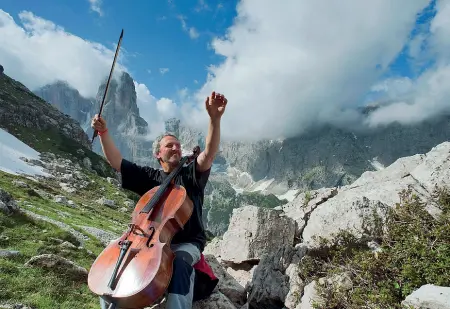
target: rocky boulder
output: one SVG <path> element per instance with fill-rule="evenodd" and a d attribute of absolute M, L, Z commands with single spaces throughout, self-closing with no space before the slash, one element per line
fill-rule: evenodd
<path fill-rule="evenodd" d="M 410 306 L 416 309 L 450 309 L 450 287 L 434 286 L 436 285 L 428 284 L 421 287 L 408 296 L 406 298 L 401 304 L 405 306 Z"/>
<path fill-rule="evenodd" d="M 16 202 L 9 193 L 0 188 L 0 210 L 4 213 L 8 215 L 12 214 L 18 211 L 20 209 L 19 208 Z"/>
<path fill-rule="evenodd" d="M 55 271 L 60 274 L 64 274 L 77 281 L 84 282 L 87 280 L 88 272 L 86 269 L 63 257 L 53 254 L 43 254 L 41 255 L 35 256 L 25 263 L 25 266 L 30 267 L 38 267 L 46 269 Z"/>
<path fill-rule="evenodd" d="M 303 291 L 303 282 L 298 276 L 297 266 L 308 251 L 305 246 L 300 245 L 295 248 L 290 245 L 286 245 L 266 254 L 265 254 L 256 268 L 251 282 L 249 286 L 249 291 L 248 302 L 251 308 L 271 309 L 280 308 L 284 305 L 293 308 L 297 303 L 297 295 Z"/>
<path fill-rule="evenodd" d="M 285 245 L 294 245 L 295 224 L 294 220 L 283 215 L 283 211 L 253 206 L 245 206 L 233 210 L 233 212 L 228 229 L 223 236 L 221 247 L 221 259 L 228 262 L 239 263 L 255 260 L 259 260 L 263 255 L 271 252 Z"/>
<path fill-rule="evenodd" d="M 318 239 L 322 238 L 330 240 L 341 230 L 351 231 L 360 241 L 369 241 L 380 233 L 380 228 L 389 207 L 394 206 L 401 201 L 400 193 L 404 190 L 414 194 L 427 205 L 427 211 L 435 217 L 440 211 L 431 200 L 436 186 L 448 186 L 450 182 L 450 142 L 445 142 L 433 148 L 426 154 L 418 154 L 413 156 L 401 158 L 382 170 L 374 172 L 370 171 L 364 173 L 352 185 L 336 188 L 325 188 L 300 194 L 297 198 L 282 207 L 285 214 L 295 220 L 297 224 L 297 242 L 305 242 L 311 247 L 319 246 Z M 381 220 L 377 222 L 373 220 L 374 215 Z"/>

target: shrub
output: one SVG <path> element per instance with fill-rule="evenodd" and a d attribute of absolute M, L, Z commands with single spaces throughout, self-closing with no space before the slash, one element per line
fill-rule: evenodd
<path fill-rule="evenodd" d="M 315 252 L 304 258 L 300 266 L 300 274 L 306 283 L 321 278 L 344 272 L 350 274 L 353 286 L 351 290 L 345 291 L 336 291 L 333 287 L 319 286 L 318 291 L 324 299 L 324 304 L 317 307 L 334 309 L 341 308 L 401 308 L 401 302 L 416 289 L 425 284 L 432 284 L 444 286 L 450 286 L 450 193 L 446 190 L 436 190 L 435 199 L 442 212 L 437 218 L 433 218 L 426 210 L 426 205 L 409 191 L 404 191 L 400 194 L 401 202 L 389 210 L 381 238 L 376 241 L 380 244 L 381 251 L 374 253 L 366 245 L 358 244 L 352 235 L 344 231 L 340 232 L 332 243 L 326 242 L 326 249 L 319 252 Z"/>

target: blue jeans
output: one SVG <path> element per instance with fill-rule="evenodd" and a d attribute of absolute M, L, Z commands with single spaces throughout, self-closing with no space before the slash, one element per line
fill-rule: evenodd
<path fill-rule="evenodd" d="M 166 309 L 190 309 L 192 308 L 195 273 L 193 266 L 195 264 L 200 260 L 200 252 L 197 246 L 190 243 L 183 243 L 181 244 L 172 244 L 171 247 L 175 254 L 175 258 L 173 266 L 173 275 L 167 291 L 165 306 Z M 100 298 L 101 309 L 108 309 L 109 304 Z M 120 309 L 117 306 L 116 309 Z"/>

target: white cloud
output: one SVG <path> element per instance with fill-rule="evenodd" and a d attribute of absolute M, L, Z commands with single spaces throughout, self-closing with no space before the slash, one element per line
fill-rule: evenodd
<path fill-rule="evenodd" d="M 0 9 L 0 61 L 5 69 L 5 73 L 23 83 L 32 90 L 58 80 L 65 80 L 80 92 L 82 96 L 90 97 L 95 95 L 101 82 L 109 73 L 115 51 L 115 45 L 112 50 L 95 42 L 88 41 L 66 32 L 63 28 L 36 16 L 30 12 L 20 12 L 19 17 L 23 27 L 19 26 L 8 13 Z M 116 73 L 125 68 L 118 62 L 115 69 Z M 123 50 L 119 54 L 119 61 L 122 57 Z"/>
<path fill-rule="evenodd" d="M 38 17 L 29 12 L 23 12 L 19 14 L 22 27 L 15 23 L 12 17 L 0 9 L 0 62 L 4 67 L 6 74 L 19 81 L 32 90 L 58 80 L 65 80 L 73 87 L 79 90 L 81 95 L 87 97 L 95 97 L 102 81 L 108 76 L 114 56 L 116 43 L 109 49 L 98 43 L 84 40 L 67 32 L 62 28 L 49 21 Z M 164 121 L 166 116 L 174 114 L 173 107 L 164 99 L 159 100 L 152 95 L 147 87 L 143 84 L 135 82 L 137 101 L 141 116 L 148 122 L 150 131 L 149 138 L 159 134 L 164 128 Z M 116 77 L 123 70 L 128 71 L 119 61 L 127 54 L 122 45 L 114 72 Z"/>
<path fill-rule="evenodd" d="M 162 118 L 165 119 L 173 118 L 178 116 L 178 109 L 175 103 L 171 100 L 167 98 L 162 98 L 156 102 L 157 109 Z"/>
<path fill-rule="evenodd" d="M 101 4 L 102 0 L 89 0 L 90 4 L 90 9 L 95 12 L 99 14 L 99 16 L 103 16 L 103 12 L 101 8 Z"/>
<path fill-rule="evenodd" d="M 164 121 L 170 118 L 175 117 L 179 117 L 178 108 L 175 103 L 171 100 L 167 98 L 163 98 L 159 99 L 155 98 L 150 92 L 146 85 L 139 83 L 135 81 L 134 83 L 136 91 L 137 99 L 137 103 L 139 110 L 140 116 L 145 120 L 146 120 L 149 126 L 149 132 L 147 137 L 150 139 L 156 138 L 155 137 L 165 130 L 165 126 Z"/>
<path fill-rule="evenodd" d="M 397 121 L 404 123 L 420 121 L 438 113 L 449 111 L 450 104 L 450 60 L 450 2 L 438 0 L 436 17 L 430 23 L 430 33 L 423 32 L 410 41 L 409 35 L 415 24 L 417 14 L 429 4 L 429 0 L 392 1 L 388 0 L 359 1 L 349 0 L 324 4 L 320 1 L 301 2 L 296 0 L 285 0 L 282 5 L 272 1 L 248 0 L 239 2 L 237 9 L 238 16 L 224 38 L 212 40 L 211 47 L 225 59 L 223 63 L 209 68 L 207 82 L 195 94 L 183 88 L 175 102 L 165 98 L 155 98 L 144 84 L 135 83 L 141 116 L 149 122 L 150 129 L 157 134 L 164 129 L 163 120 L 175 115 L 205 131 L 207 127 L 207 114 L 204 107 L 205 98 L 214 90 L 226 95 L 229 101 L 220 132 L 224 138 L 275 138 L 292 136 L 313 125 L 324 123 L 345 123 L 359 120 L 350 109 L 361 103 L 369 91 L 380 93 L 392 104 L 379 109 L 364 123 L 371 127 Z M 4 65 L 6 73 L 33 89 L 60 79 L 67 81 L 85 96 L 95 95 L 99 84 L 109 71 L 115 50 L 94 42 L 89 42 L 66 32 L 61 28 L 28 12 L 20 13 L 21 28 L 7 13 L 0 10 L 0 62 Z M 434 58 L 436 64 L 427 70 L 416 81 L 406 77 L 392 77 L 380 82 L 381 77 L 405 45 L 410 56 L 419 64 Z M 167 73 L 169 68 L 159 68 L 161 74 Z M 118 63 L 115 70 L 127 69 Z M 121 51 L 121 57 L 127 55 Z"/>
<path fill-rule="evenodd" d="M 450 2 L 443 0 L 437 0 L 437 13 L 435 17 L 431 23 L 430 30 L 432 35 L 431 40 L 431 45 L 434 51 L 441 60 L 447 62 L 450 60 L 450 56 L 449 52 L 450 48 Z"/>
<path fill-rule="evenodd" d="M 405 88 L 393 81 L 387 82 L 385 90 L 392 102 L 391 104 L 380 108 L 371 114 L 365 123 L 371 127 L 375 127 L 389 124 L 393 122 L 398 122 L 404 124 L 411 124 L 420 122 L 434 116 L 441 114 L 450 114 L 450 65 L 446 64 L 434 69 L 430 69 L 415 81 L 408 80 Z"/>
<path fill-rule="evenodd" d="M 190 28 L 189 29 L 189 34 L 190 38 L 195 39 L 199 37 L 199 34 L 197 30 L 193 27 L 192 27 Z"/>
<path fill-rule="evenodd" d="M 238 15 L 225 38 L 213 40 L 212 45 L 216 53 L 225 57 L 225 62 L 215 67 L 211 66 L 208 80 L 194 98 L 198 113 L 193 119 L 201 119 L 197 125 L 205 128 L 207 117 L 203 109 L 205 97 L 213 90 L 226 94 L 229 102 L 222 124 L 222 134 L 227 137 L 270 138 L 285 137 L 300 133 L 309 126 L 325 122 L 332 123 L 344 117 L 351 118 L 352 114 L 345 110 L 359 104 L 408 42 L 410 32 L 414 27 L 417 15 L 430 3 L 426 0 L 397 1 L 385 0 L 364 1 L 350 0 L 333 2 L 285 0 L 282 5 L 275 1 L 248 0 L 239 2 L 237 9 Z M 440 24 L 444 24 L 448 19 L 442 18 Z"/>
<path fill-rule="evenodd" d="M 187 26 L 186 19 L 186 17 L 180 15 L 176 17 L 180 20 L 180 21 L 182 25 L 182 29 L 189 34 L 189 35 L 191 39 L 195 39 L 199 37 L 199 35 L 200 35 L 195 27 L 191 27 Z"/>
<path fill-rule="evenodd" d="M 430 34 L 426 37 L 419 35 L 422 42 L 428 41 L 429 49 L 424 51 L 420 51 L 419 61 L 423 58 L 427 60 L 431 57 L 437 63 L 424 72 L 420 77 L 413 81 L 408 78 L 396 79 L 389 79 L 383 82 L 383 86 L 378 88 L 379 91 L 383 91 L 393 104 L 380 108 L 376 111 L 367 119 L 366 124 L 372 127 L 389 124 L 395 121 L 404 124 L 411 124 L 420 122 L 440 114 L 450 114 L 450 57 L 447 52 L 450 48 L 450 2 L 446 1 L 437 1 L 437 13 L 430 26 Z"/>
<path fill-rule="evenodd" d="M 169 68 L 160 68 L 159 70 L 162 75 L 166 74 L 165 73 L 169 72 Z"/>

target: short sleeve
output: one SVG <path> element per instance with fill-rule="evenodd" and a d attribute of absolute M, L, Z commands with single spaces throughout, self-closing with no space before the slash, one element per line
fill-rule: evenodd
<path fill-rule="evenodd" d="M 201 172 L 196 168 L 197 166 L 197 157 L 194 162 L 190 165 L 192 167 L 190 167 L 195 186 L 202 190 L 205 188 L 210 175 L 211 168 L 205 171 Z"/>
<path fill-rule="evenodd" d="M 122 159 L 121 166 L 122 188 L 132 191 L 136 193 L 141 196 L 154 187 L 160 185 L 160 179 L 159 171 L 153 168 L 146 166 L 140 166 L 125 159 Z"/>

